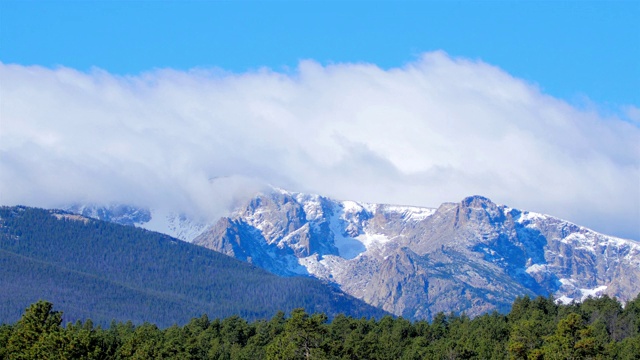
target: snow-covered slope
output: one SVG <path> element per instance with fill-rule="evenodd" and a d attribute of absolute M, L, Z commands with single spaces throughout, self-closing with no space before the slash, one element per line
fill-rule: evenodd
<path fill-rule="evenodd" d="M 199 235 L 211 224 L 195 221 L 182 214 L 169 211 L 164 211 L 156 209 L 146 209 L 133 206 L 116 204 L 108 205 L 102 205 L 90 204 L 88 205 L 75 205 L 67 207 L 64 210 L 88 217 L 120 224 L 139 227 L 149 230 L 169 235 L 184 241 L 190 242 Z"/>
<path fill-rule="evenodd" d="M 338 201 L 320 196 L 276 190 L 256 196 L 245 206 L 219 221 L 195 239 L 195 243 L 252 263 L 282 276 L 310 275 L 335 284 L 346 292 L 393 313 L 412 318 L 430 318 L 439 311 L 464 311 L 473 316 L 492 309 L 507 310 L 514 298 L 520 295 L 554 295 L 562 301 L 580 300 L 590 295 L 608 294 L 627 301 L 640 291 L 640 244 L 633 241 L 610 237 L 553 217 L 499 206 L 480 196 L 469 197 L 458 203 L 444 203 L 437 209 L 360 203 L 351 201 Z"/>

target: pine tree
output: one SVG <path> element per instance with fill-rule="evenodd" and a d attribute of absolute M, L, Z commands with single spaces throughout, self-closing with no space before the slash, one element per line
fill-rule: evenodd
<path fill-rule="evenodd" d="M 63 351 L 64 343 L 62 329 L 60 325 L 62 321 L 62 313 L 57 311 L 53 311 L 53 303 L 41 300 L 28 307 L 22 317 L 15 325 L 11 335 L 8 340 L 7 349 L 7 354 L 9 359 L 44 359 L 55 358 L 57 354 Z"/>

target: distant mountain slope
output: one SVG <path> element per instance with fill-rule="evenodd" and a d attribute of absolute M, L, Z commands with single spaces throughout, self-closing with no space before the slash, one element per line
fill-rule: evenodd
<path fill-rule="evenodd" d="M 94 204 L 74 204 L 64 208 L 64 210 L 87 217 L 119 224 L 140 227 L 145 229 L 162 233 L 181 240 L 189 242 L 202 233 L 209 226 L 206 223 L 194 220 L 182 214 L 170 211 L 163 211 L 156 209 L 150 209 L 137 207 L 129 205 L 117 204 L 102 205 Z"/>
<path fill-rule="evenodd" d="M 106 324 L 113 319 L 120 320 L 148 321 L 163 326 L 185 323 L 193 317 L 206 313 L 211 317 L 225 317 L 236 314 L 248 319 L 269 318 L 279 310 L 289 311 L 297 307 L 303 307 L 310 312 L 321 311 L 332 315 L 343 313 L 358 317 L 383 316 L 383 312 L 370 306 L 312 278 L 280 278 L 263 270 L 210 250 L 174 239 L 168 236 L 132 227 L 87 218 L 60 211 L 18 207 L 0 207 L 0 289 L 0 322 L 14 322 L 29 304 L 39 299 L 47 299 L 65 311 L 65 320 L 91 318 L 94 322 Z"/>
<path fill-rule="evenodd" d="M 469 197 L 458 203 L 444 203 L 437 209 L 371 204 L 332 200 L 326 197 L 275 190 L 257 196 L 243 207 L 220 221 L 195 239 L 193 243 L 213 249 L 264 268 L 274 273 L 287 276 L 306 274 L 335 283 L 346 292 L 395 314 L 411 318 L 430 318 L 438 312 L 463 311 L 473 316 L 494 309 L 506 311 L 518 295 L 554 295 L 562 301 L 580 300 L 589 295 L 605 293 L 625 301 L 634 298 L 640 290 L 640 244 L 633 241 L 610 237 L 553 217 L 509 208 L 479 196 Z"/>

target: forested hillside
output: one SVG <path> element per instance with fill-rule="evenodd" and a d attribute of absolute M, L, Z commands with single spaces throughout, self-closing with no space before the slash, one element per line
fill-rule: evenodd
<path fill-rule="evenodd" d="M 402 318 L 385 317 L 379 320 L 338 316 L 329 323 L 325 314 L 309 314 L 301 309 L 295 309 L 287 317 L 280 311 L 269 320 L 250 322 L 236 316 L 220 319 L 210 319 L 205 315 L 191 320 L 188 324 L 161 329 L 149 322 L 136 327 L 130 323 L 114 322 L 107 328 L 96 327 L 89 321 L 61 326 L 63 314 L 54 310 L 52 304 L 44 301 L 31 305 L 17 323 L 0 326 L 0 358 L 17 359 L 76 358 L 97 359 L 390 359 L 640 359 L 640 296 L 622 308 L 619 301 L 606 297 L 590 298 L 581 304 L 557 305 L 552 298 L 517 298 L 507 316 L 494 312 L 471 319 L 465 316 L 437 314 L 431 324 L 425 321 L 411 322 Z"/>
<path fill-rule="evenodd" d="M 149 231 L 86 218 L 58 211 L 19 207 L 1 207 L 0 212 L 0 289 L 0 322 L 14 322 L 28 305 L 40 299 L 48 299 L 65 309 L 64 321 L 73 321 L 91 318 L 95 323 L 105 325 L 114 319 L 120 321 L 130 320 L 137 325 L 147 320 L 165 328 L 175 323 L 183 324 L 193 317 L 206 313 L 213 317 L 227 317 L 235 314 L 250 320 L 270 317 L 279 310 L 289 311 L 300 306 L 311 312 L 326 312 L 330 317 L 341 312 L 355 316 L 382 317 L 385 313 L 314 279 L 304 277 L 283 279 L 250 265 L 213 251 Z"/>

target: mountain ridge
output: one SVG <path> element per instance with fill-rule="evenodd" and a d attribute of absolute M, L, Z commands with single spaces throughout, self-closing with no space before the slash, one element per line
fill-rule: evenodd
<path fill-rule="evenodd" d="M 193 242 L 250 262 L 282 276 L 310 275 L 336 284 L 347 293 L 395 314 L 411 318 L 430 318 L 438 311 L 459 311 L 474 315 L 494 309 L 505 311 L 515 297 L 521 295 L 554 295 L 562 301 L 580 300 L 589 295 L 605 293 L 628 301 L 639 291 L 628 279 L 640 280 L 640 243 L 608 236 L 551 216 L 519 210 L 496 204 L 482 196 L 470 196 L 457 203 L 445 203 L 436 209 L 339 201 L 320 196 L 278 190 L 259 195 L 199 236 Z"/>
<path fill-rule="evenodd" d="M 186 322 L 205 313 L 212 317 L 227 317 L 235 314 L 250 319 L 269 318 L 279 310 L 288 311 L 301 306 L 310 312 L 322 311 L 331 316 L 344 312 L 354 316 L 381 317 L 386 313 L 342 292 L 336 287 L 311 278 L 284 279 L 253 266 L 214 251 L 147 230 L 87 218 L 63 211 L 20 207 L 0 207 L 0 288 L 14 290 L 0 293 L 0 322 L 15 321 L 27 305 L 43 298 L 70 308 L 66 315 L 68 320 L 91 318 L 94 322 L 106 325 L 113 319 L 154 322 L 163 327 Z"/>
<path fill-rule="evenodd" d="M 271 188 L 258 194 L 226 216 L 203 228 L 192 242 L 253 264 L 281 276 L 311 276 L 336 285 L 346 292 L 370 304 L 409 318 L 430 318 L 439 311 L 457 311 L 475 315 L 492 310 L 506 311 L 515 297 L 522 295 L 553 295 L 563 302 L 579 301 L 590 295 L 607 294 L 625 301 L 637 294 L 640 277 L 640 243 L 605 235 L 555 217 L 496 204 L 486 197 L 479 195 L 468 196 L 459 202 L 443 203 L 437 208 L 356 202 Z"/>

